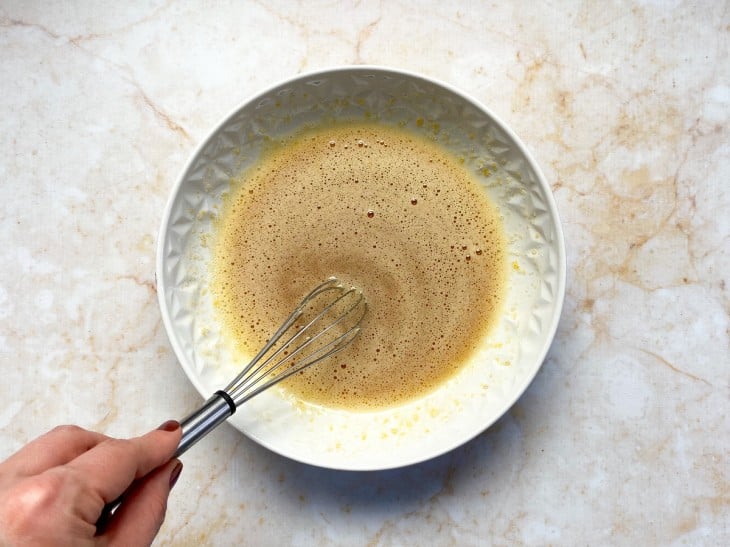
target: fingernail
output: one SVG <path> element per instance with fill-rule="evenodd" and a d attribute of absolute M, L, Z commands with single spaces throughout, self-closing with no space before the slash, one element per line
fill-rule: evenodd
<path fill-rule="evenodd" d="M 172 489 L 176 483 L 179 477 L 182 470 L 183 466 L 182 462 L 178 462 L 172 471 L 170 477 L 169 484 L 169 488 Z"/>
<path fill-rule="evenodd" d="M 175 420 L 168 420 L 161 425 L 156 429 L 160 430 L 170 432 L 176 431 L 180 426 L 179 422 Z"/>

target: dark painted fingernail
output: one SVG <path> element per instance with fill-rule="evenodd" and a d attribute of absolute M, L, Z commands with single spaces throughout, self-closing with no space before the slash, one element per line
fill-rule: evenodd
<path fill-rule="evenodd" d="M 178 462 L 172 471 L 170 476 L 169 485 L 170 489 L 172 489 L 176 483 L 179 477 L 182 470 L 183 466 L 182 462 Z"/>
<path fill-rule="evenodd" d="M 175 420 L 168 420 L 158 427 L 159 428 L 156 429 L 165 431 L 170 432 L 176 431 L 180 426 L 179 422 Z"/>

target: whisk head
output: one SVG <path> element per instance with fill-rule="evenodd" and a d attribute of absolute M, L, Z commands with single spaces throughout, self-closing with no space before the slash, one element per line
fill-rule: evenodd
<path fill-rule="evenodd" d="M 345 287 L 336 277 L 331 277 L 311 291 L 301 302 L 256 356 L 224 390 L 237 406 L 282 380 L 337 353 L 354 341 L 360 331 L 362 322 L 367 310 L 367 304 L 361 291 L 353 287 Z"/>

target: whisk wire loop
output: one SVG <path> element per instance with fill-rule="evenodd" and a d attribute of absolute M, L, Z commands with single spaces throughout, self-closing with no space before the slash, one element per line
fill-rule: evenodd
<path fill-rule="evenodd" d="M 231 383 L 226 390 L 237 404 L 241 404 L 272 385 L 343 349 L 355 338 L 360 331 L 360 327 L 355 326 L 315 350 L 299 363 L 294 363 L 295 359 L 309 347 L 349 318 L 352 312 L 361 305 L 364 298 L 362 294 L 351 288 L 337 298 L 304 326 L 296 332 L 250 373 L 245 377 Z M 357 299 L 340 315 L 323 329 L 312 336 L 305 336 L 304 341 L 293 349 L 289 350 L 299 338 L 303 337 L 313 326 L 325 317 L 339 304 L 352 295 L 356 295 Z M 291 316 L 301 317 L 301 310 L 297 309 Z M 268 376 L 269 380 L 256 387 L 260 381 Z M 337 290 L 339 287 L 330 287 L 323 290 Z M 363 306 L 361 316 L 365 313 L 367 307 Z M 282 353 L 287 354 L 277 361 Z M 359 325 L 359 317 L 355 323 Z"/>

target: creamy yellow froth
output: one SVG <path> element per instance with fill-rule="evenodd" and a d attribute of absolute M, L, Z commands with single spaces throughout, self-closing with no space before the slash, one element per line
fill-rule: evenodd
<path fill-rule="evenodd" d="M 305 401 L 325 406 L 352 409 L 375 409 L 396 405 L 432 391 L 461 369 L 471 353 L 480 345 L 499 315 L 506 283 L 506 251 L 502 225 L 497 212 L 473 177 L 449 152 L 437 144 L 408 130 L 376 124 L 347 124 L 311 129 L 290 138 L 268 152 L 233 184 L 216 224 L 211 285 L 224 333 L 242 354 L 252 357 L 300 301 L 314 287 L 332 275 L 363 289 L 370 308 L 360 336 L 346 351 L 283 382 L 285 389 Z"/>

